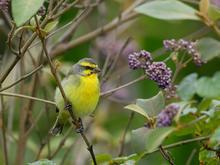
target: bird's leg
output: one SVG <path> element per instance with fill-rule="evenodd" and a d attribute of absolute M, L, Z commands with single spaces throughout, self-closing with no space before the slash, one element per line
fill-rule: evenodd
<path fill-rule="evenodd" d="M 84 131 L 83 124 L 81 118 L 77 118 L 79 119 L 73 122 L 73 124 L 74 124 L 76 128 L 75 128 L 77 133 L 82 133 Z"/>
<path fill-rule="evenodd" d="M 70 114 L 73 120 L 72 122 L 75 126 L 76 128 L 75 129 L 77 133 L 82 133 L 84 130 L 81 118 L 75 119 L 74 115 L 73 114 L 72 107 L 71 103 L 68 102 L 65 106 L 65 110 L 67 110 Z"/>

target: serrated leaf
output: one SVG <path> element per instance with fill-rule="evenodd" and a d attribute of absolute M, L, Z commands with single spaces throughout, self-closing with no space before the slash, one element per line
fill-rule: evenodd
<path fill-rule="evenodd" d="M 212 38 L 204 38 L 200 39 L 197 43 L 197 47 L 199 52 L 200 52 L 202 60 L 204 61 L 208 61 L 216 57 L 220 56 L 220 43 L 219 41 Z"/>
<path fill-rule="evenodd" d="M 195 93 L 196 91 L 196 86 L 195 88 L 197 78 L 198 76 L 198 74 L 194 73 L 193 73 L 189 75 L 184 78 L 179 85 L 177 89 L 178 94 L 182 100 L 187 101 L 191 99 Z"/>
<path fill-rule="evenodd" d="M 39 9 L 43 4 L 44 0 L 12 0 L 12 14 L 15 22 L 17 26 L 20 26 L 30 19 Z"/>
<path fill-rule="evenodd" d="M 43 160 L 39 160 L 31 163 L 27 163 L 27 165 L 56 165 L 56 163 L 54 161 L 46 159 L 41 159 Z"/>
<path fill-rule="evenodd" d="M 155 116 L 159 114 L 161 110 L 165 108 L 165 100 L 162 92 L 159 92 L 158 94 L 153 97 L 152 97 L 148 99 L 138 99 L 136 100 L 136 104 L 140 107 L 146 112 L 148 116 L 151 116 L 149 117 Z"/>
<path fill-rule="evenodd" d="M 143 110 L 145 109 L 143 109 L 139 106 L 135 104 L 131 104 L 124 107 L 124 108 L 135 112 L 138 113 L 148 119 L 149 119 L 149 118 L 148 114 Z"/>
<path fill-rule="evenodd" d="M 154 1 L 146 2 L 146 3 L 135 8 L 135 11 L 142 14 L 150 16 L 156 18 L 166 20 L 200 20 L 200 19 L 196 14 L 197 11 L 193 8 L 179 1 L 175 0 L 156 0 L 158 1 Z"/>
<path fill-rule="evenodd" d="M 209 4 L 209 0 L 200 0 L 199 6 L 200 10 L 200 11 L 202 14 L 207 15 L 208 14 Z"/>
<path fill-rule="evenodd" d="M 160 127 L 152 129 L 145 128 L 141 128 L 132 131 L 132 143 L 136 152 L 141 152 L 145 151 L 147 152 L 151 152 L 158 148 L 158 146 L 162 144 L 162 143 L 168 135 L 174 131 L 176 129 L 173 127 Z"/>
<path fill-rule="evenodd" d="M 207 98 L 216 98 L 220 97 L 220 72 L 216 72 L 214 76 L 210 78 L 211 77 L 202 77 L 197 81 L 196 86 L 196 91 L 199 96 Z"/>

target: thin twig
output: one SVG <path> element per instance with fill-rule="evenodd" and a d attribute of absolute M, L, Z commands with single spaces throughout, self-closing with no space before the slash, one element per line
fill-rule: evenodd
<path fill-rule="evenodd" d="M 0 95 L 9 96 L 11 96 L 21 98 L 32 100 L 41 102 L 53 105 L 57 105 L 56 104 L 55 102 L 43 99 L 42 99 L 35 97 L 25 95 L 13 93 L 7 92 L 0 92 Z"/>
<path fill-rule="evenodd" d="M 131 123 L 134 117 L 134 114 L 136 113 L 132 112 L 131 111 L 130 118 L 129 116 L 128 122 L 123 133 L 122 137 L 120 142 L 121 142 L 120 148 L 118 156 L 121 157 L 123 155 L 125 143 L 125 138 Z"/>
<path fill-rule="evenodd" d="M 6 130 L 5 126 L 4 113 L 5 109 L 3 96 L 0 96 L 1 102 L 0 117 L 0 122 L 2 123 L 0 123 L 2 127 L 3 144 L 3 149 L 4 157 L 5 165 L 8 165 L 9 164 L 8 159 L 8 154 L 7 145 Z"/>
<path fill-rule="evenodd" d="M 80 0 L 76 0 L 70 4 L 65 8 L 58 13 L 57 13 L 50 18 L 52 19 L 56 19 L 60 16 L 62 15 L 76 5 L 79 1 Z"/>
<path fill-rule="evenodd" d="M 194 142 L 206 140 L 210 138 L 210 136 L 205 136 L 203 137 L 199 137 L 191 139 L 189 139 L 181 141 L 171 144 L 163 146 L 163 149 L 168 149 L 180 146 L 186 144 Z M 153 153 L 159 151 L 159 148 L 156 149 L 150 152 L 145 152 L 140 156 L 142 157 L 146 155 L 152 154 Z"/>
<path fill-rule="evenodd" d="M 174 163 L 172 159 L 168 153 L 167 154 L 167 150 L 166 152 L 162 146 L 161 144 L 159 147 L 159 152 L 160 150 L 161 154 L 164 158 L 166 160 L 171 164 L 169 165 L 174 165 Z"/>
<path fill-rule="evenodd" d="M 97 29 L 82 36 L 66 44 L 61 44 L 55 49 L 50 52 L 51 59 L 52 58 L 54 58 L 60 55 L 64 52 L 81 44 L 93 39 L 94 38 L 103 33 L 108 32 L 117 27 L 123 23 L 124 23 L 132 19 L 133 19 L 139 15 L 140 14 L 135 13 L 131 13 L 126 16 L 120 17 L 115 18 L 113 21 L 104 26 Z"/>
<path fill-rule="evenodd" d="M 44 67 L 43 66 L 42 64 L 40 65 L 36 68 L 30 72 L 24 75 L 14 82 L 7 86 L 0 89 L 0 93 L 1 92 L 10 88 L 14 86 L 27 78 L 31 76 L 37 72 Z"/>
<path fill-rule="evenodd" d="M 116 65 L 118 61 L 119 57 L 123 52 L 128 44 L 129 44 L 130 40 L 130 38 L 128 38 L 122 46 L 120 50 L 116 55 L 113 62 L 107 72 L 105 76 L 104 74 L 104 79 L 103 77 L 104 82 L 107 81 Z"/>
<path fill-rule="evenodd" d="M 138 79 L 132 80 L 132 81 L 118 87 L 107 91 L 101 93 L 100 96 L 107 96 L 121 89 L 131 85 L 135 83 L 145 79 L 146 77 L 147 76 L 143 75 L 137 78 Z"/>

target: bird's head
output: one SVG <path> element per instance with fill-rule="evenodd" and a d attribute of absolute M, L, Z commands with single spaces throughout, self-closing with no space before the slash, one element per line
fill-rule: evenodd
<path fill-rule="evenodd" d="M 89 58 L 83 58 L 74 65 L 73 66 L 70 72 L 70 74 L 77 74 L 83 76 L 99 75 L 97 74 L 101 71 L 96 63 L 93 59 Z"/>

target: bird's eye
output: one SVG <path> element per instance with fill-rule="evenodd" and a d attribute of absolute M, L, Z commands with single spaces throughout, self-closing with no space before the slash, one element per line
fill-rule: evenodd
<path fill-rule="evenodd" d="M 85 69 L 88 70 L 93 70 L 93 68 L 89 66 L 85 66 Z"/>

